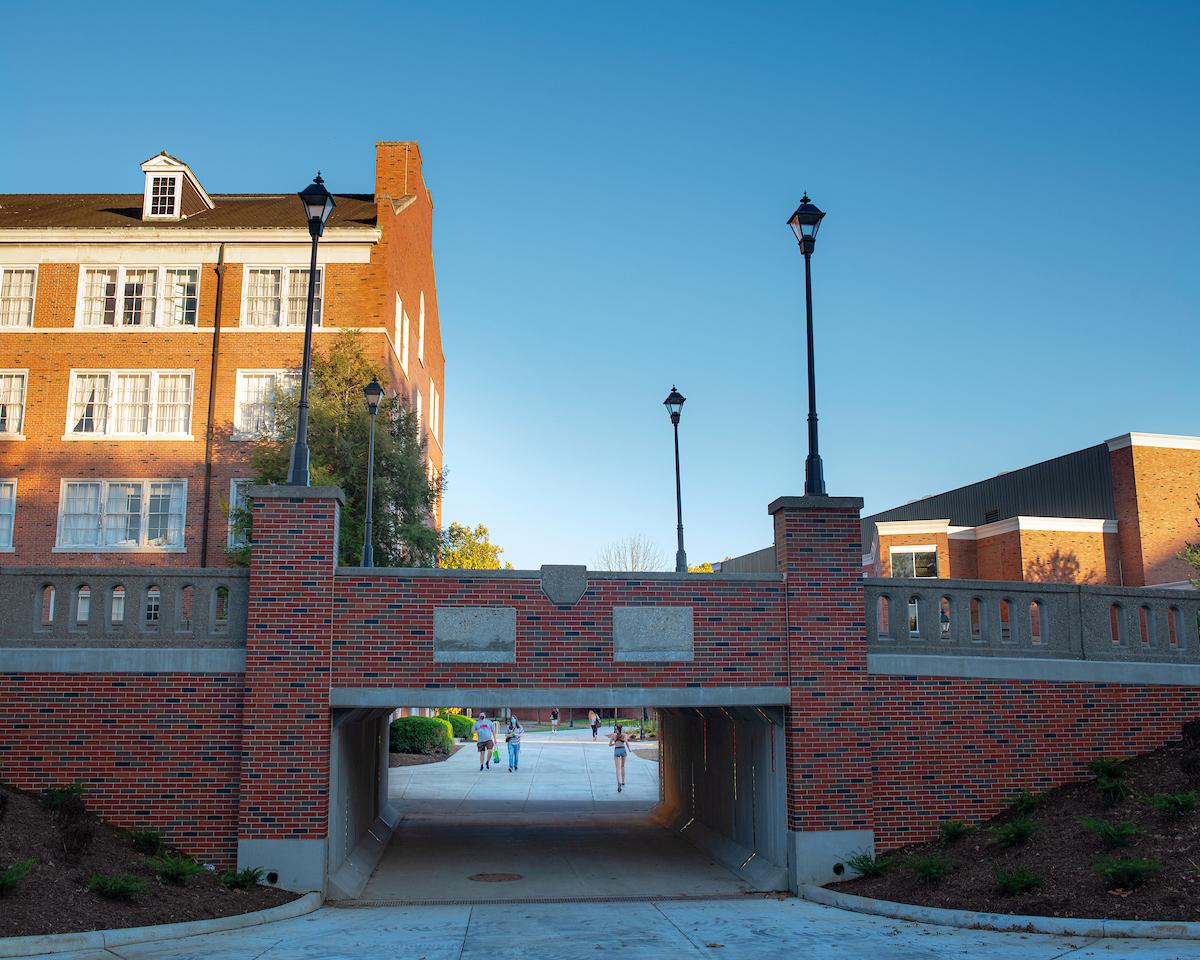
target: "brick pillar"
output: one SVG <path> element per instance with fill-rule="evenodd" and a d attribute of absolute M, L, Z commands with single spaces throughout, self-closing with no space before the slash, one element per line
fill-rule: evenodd
<path fill-rule="evenodd" d="M 248 613 L 238 841 L 238 867 L 259 867 L 278 874 L 279 885 L 294 890 L 322 890 L 325 881 L 329 794 L 330 695 L 333 601 L 341 493 L 340 489 L 258 485 L 248 492 L 254 503 Z"/>
<path fill-rule="evenodd" d="M 794 884 L 829 882 L 839 876 L 838 867 L 856 852 L 873 849 L 871 744 L 869 711 L 864 596 L 861 570 L 860 497 L 808 496 L 778 498 L 768 507 L 774 521 L 777 570 L 786 576 L 790 702 L 785 718 L 791 867 Z"/>

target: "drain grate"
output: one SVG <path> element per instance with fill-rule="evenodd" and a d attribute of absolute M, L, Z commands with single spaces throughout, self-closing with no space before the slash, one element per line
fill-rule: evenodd
<path fill-rule="evenodd" d="M 498 883 L 515 881 L 523 879 L 523 875 L 515 873 L 479 873 L 467 877 L 468 880 L 478 882 Z"/>

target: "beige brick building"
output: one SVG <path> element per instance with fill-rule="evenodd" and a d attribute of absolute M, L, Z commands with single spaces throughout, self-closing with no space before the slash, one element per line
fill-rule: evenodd
<path fill-rule="evenodd" d="M 0 565 L 220 565 L 229 539 L 226 505 L 238 495 L 237 481 L 247 478 L 248 439 L 264 428 L 275 390 L 289 388 L 300 368 L 311 243 L 295 183 L 279 194 L 209 194 L 188 164 L 164 152 L 144 162 L 130 178 L 142 193 L 0 195 Z M 340 193 L 319 248 L 317 349 L 347 327 L 361 332 L 369 357 L 385 371 L 389 392 L 403 395 L 418 413 L 430 472 L 440 472 L 443 463 L 444 367 L 431 243 L 432 205 L 415 142 L 376 143 L 376 174 L 372 193 Z"/>

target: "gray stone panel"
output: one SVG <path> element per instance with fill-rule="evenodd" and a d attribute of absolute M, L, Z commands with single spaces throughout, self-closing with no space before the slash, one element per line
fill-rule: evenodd
<path fill-rule="evenodd" d="M 618 662 L 691 662 L 694 658 L 694 612 L 691 606 L 618 606 L 613 608 L 613 624 L 614 660 Z"/>
<path fill-rule="evenodd" d="M 324 891 L 326 876 L 326 838 L 314 839 L 238 839 L 237 863 L 238 869 L 261 868 L 266 875 L 277 874 L 277 881 L 275 885 L 295 892 Z"/>
<path fill-rule="evenodd" d="M 116 673 L 236 674 L 245 672 L 245 649 L 185 648 L 60 648 L 38 647 L 0 649 L 0 673 L 61 673 L 65 674 Z"/>
<path fill-rule="evenodd" d="M 573 605 L 579 601 L 587 590 L 588 576 L 586 565 L 543 565 L 541 569 L 541 583 L 543 592 L 549 600 L 557 605 Z"/>
<path fill-rule="evenodd" d="M 481 662 L 515 662 L 516 609 L 511 607 L 455 606 L 434 608 L 434 661 L 452 663 Z"/>

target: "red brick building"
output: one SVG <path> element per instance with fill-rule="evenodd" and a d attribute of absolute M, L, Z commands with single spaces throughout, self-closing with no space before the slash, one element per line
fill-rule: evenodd
<path fill-rule="evenodd" d="M 1195 571 L 1178 555 L 1188 541 L 1199 539 L 1197 495 L 1200 491 L 1200 437 L 1129 433 L 1098 445 L 863 518 L 864 570 L 867 576 L 926 577 L 1018 581 L 1052 581 L 1132 586 L 1183 585 Z"/>
<path fill-rule="evenodd" d="M 226 511 L 247 476 L 247 441 L 269 428 L 274 393 L 295 381 L 300 366 L 311 246 L 300 201 L 291 189 L 277 194 L 209 194 L 188 164 L 164 152 L 141 163 L 140 193 L 0 195 L 0 565 L 223 565 L 230 536 Z M 372 193 L 335 193 L 336 205 L 319 246 L 315 351 L 345 329 L 359 330 L 370 359 L 384 370 L 390 392 L 404 396 L 418 415 L 430 472 L 440 472 L 443 463 L 444 367 L 431 243 L 432 201 L 423 179 L 420 150 L 414 142 L 379 142 Z"/>

